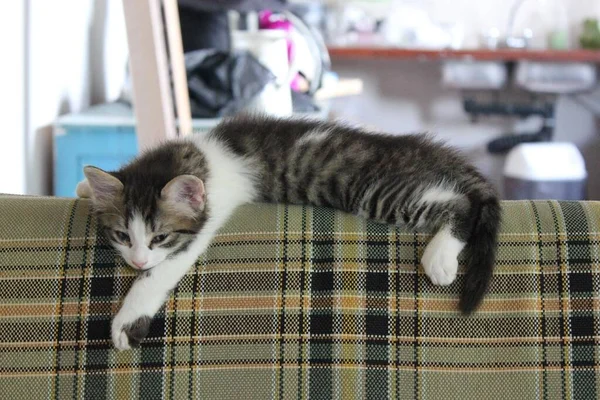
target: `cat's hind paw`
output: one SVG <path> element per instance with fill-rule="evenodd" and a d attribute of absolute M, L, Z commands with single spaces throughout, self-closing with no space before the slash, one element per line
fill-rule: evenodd
<path fill-rule="evenodd" d="M 450 285 L 456 278 L 458 267 L 458 256 L 466 244 L 453 236 L 449 227 L 440 230 L 433 238 L 427 246 L 421 260 L 425 272 L 433 284 L 443 286 Z"/>

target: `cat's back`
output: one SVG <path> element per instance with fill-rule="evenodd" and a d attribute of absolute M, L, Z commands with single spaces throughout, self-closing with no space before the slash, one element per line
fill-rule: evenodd
<path fill-rule="evenodd" d="M 279 118 L 262 115 L 241 115 L 225 119 L 209 133 L 208 138 L 222 143 L 239 155 L 266 154 L 273 156 L 280 155 L 291 156 L 297 151 L 322 152 L 350 153 L 348 155 L 370 154 L 373 161 L 384 159 L 398 161 L 398 158 L 410 158 L 412 163 L 424 158 L 431 159 L 443 158 L 447 161 L 452 158 L 462 162 L 462 157 L 442 143 L 436 142 L 428 134 L 409 134 L 397 135 L 368 131 L 362 128 L 339 122 L 300 118 Z"/>
<path fill-rule="evenodd" d="M 259 114 L 255 115 L 242 114 L 237 116 L 225 119 L 208 134 L 209 138 L 223 143 L 239 154 L 246 154 L 258 151 L 263 151 L 273 148 L 273 150 L 290 147 L 304 135 L 310 131 L 326 129 L 327 122 L 298 118 L 277 118 Z"/>

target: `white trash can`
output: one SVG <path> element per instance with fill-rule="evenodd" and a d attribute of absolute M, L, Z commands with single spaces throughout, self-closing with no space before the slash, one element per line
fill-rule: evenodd
<path fill-rule="evenodd" d="M 570 143 L 561 143 L 549 142 L 547 143 L 531 143 L 521 144 L 512 149 L 507 156 L 504 169 L 504 188 L 505 198 L 509 200 L 536 199 L 579 200 L 585 200 L 587 195 L 586 187 L 587 177 L 584 159 L 576 146 Z"/>

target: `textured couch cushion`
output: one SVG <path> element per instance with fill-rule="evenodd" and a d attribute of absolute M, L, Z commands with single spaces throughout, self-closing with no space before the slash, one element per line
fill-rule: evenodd
<path fill-rule="evenodd" d="M 597 398 L 599 393 L 600 253 L 600 202 L 503 202 L 504 217 L 496 269 L 489 295 L 480 310 L 468 318 L 456 313 L 461 277 L 450 287 L 433 287 L 418 264 L 430 235 L 410 233 L 329 209 L 278 205 L 248 205 L 239 210 L 175 290 L 168 303 L 154 320 L 149 337 L 138 350 L 115 352 L 109 339 L 110 321 L 136 274 L 120 262 L 100 235 L 86 200 L 22 197 L 0 197 L 0 392 L 3 398 L 200 398 L 318 398 L 524 399 Z"/>

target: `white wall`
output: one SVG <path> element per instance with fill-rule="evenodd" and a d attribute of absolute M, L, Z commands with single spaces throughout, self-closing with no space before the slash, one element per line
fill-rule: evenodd
<path fill-rule="evenodd" d="M 17 1 L 1 1 L 0 6 L 0 49 L 2 49 L 2 61 L 0 65 L 0 113 L 2 120 L 2 129 L 0 133 L 0 193 L 25 193 L 25 114 L 24 110 L 25 100 L 25 75 L 24 71 L 25 59 L 25 7 L 23 2 Z"/>
<path fill-rule="evenodd" d="M 91 104 L 117 98 L 125 75 L 127 48 L 120 0 L 28 0 L 28 7 L 28 88 L 27 131 L 26 135 L 27 149 L 27 179 L 26 192 L 30 194 L 51 194 L 52 180 L 52 125 L 58 115 L 82 110 Z"/>
<path fill-rule="evenodd" d="M 439 63 L 393 60 L 367 60 L 333 59 L 333 69 L 343 77 L 359 77 L 363 79 L 365 90 L 361 96 L 351 97 L 334 101 L 333 110 L 337 116 L 390 132 L 429 131 L 451 144 L 465 149 L 472 161 L 501 188 L 504 157 L 489 154 L 486 149 L 487 142 L 501 134 L 513 131 L 515 121 L 505 118 L 487 118 L 473 124 L 463 111 L 459 92 L 442 88 Z M 557 104 L 557 122 L 555 140 L 575 142 L 585 157 L 589 174 L 589 194 L 591 199 L 600 200 L 600 137 L 598 133 L 598 122 L 593 113 L 570 97 L 562 97 Z M 467 28 L 467 45 L 476 45 L 478 36 L 486 27 L 495 26 L 502 28 L 507 25 L 509 6 L 516 0 L 487 0 L 483 1 L 463 0 L 413 0 L 429 9 L 433 19 L 444 22 L 462 22 Z M 575 42 L 584 17 L 600 17 L 600 0 L 564 0 L 573 35 L 571 42 Z M 531 5 L 547 3 L 551 0 L 528 0 Z M 516 25 L 524 27 L 526 18 L 521 17 Z M 600 100 L 600 90 L 595 97 Z"/>

